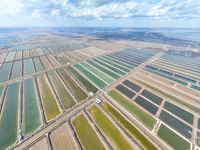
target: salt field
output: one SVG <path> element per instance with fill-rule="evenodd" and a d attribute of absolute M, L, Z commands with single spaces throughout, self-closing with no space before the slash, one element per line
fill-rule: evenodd
<path fill-rule="evenodd" d="M 200 65 L 199 57 L 193 49 L 195 50 L 194 43 L 190 42 L 190 46 L 181 47 L 179 43 L 187 41 L 177 41 L 178 45 L 170 45 L 169 39 L 165 39 L 159 35 L 156 44 L 153 38 L 157 35 L 157 31 L 151 30 L 146 31 L 140 30 L 116 30 L 100 32 L 104 29 L 98 28 L 94 31 L 88 27 L 89 34 L 83 30 L 75 29 L 71 31 L 64 28 L 47 30 L 42 29 L 40 34 L 35 29 L 8 33 L 11 37 L 16 35 L 21 32 L 21 36 L 14 38 L 9 42 L 7 48 L 4 49 L 0 40 L 0 91 L 0 149 L 82 149 L 132 149 L 136 150 L 143 149 L 151 150 L 164 149 L 185 149 L 196 150 L 200 149 L 199 139 L 200 135 L 200 84 L 199 70 Z M 125 35 L 125 39 L 120 37 Z M 183 51 L 188 48 L 187 52 Z"/>

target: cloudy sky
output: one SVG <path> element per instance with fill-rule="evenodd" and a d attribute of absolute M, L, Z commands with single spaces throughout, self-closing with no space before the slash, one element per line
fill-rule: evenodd
<path fill-rule="evenodd" d="M 94 27 L 92 26 L 100 27 L 104 26 L 115 27 L 167 27 L 196 28 L 200 27 L 200 0 L 0 0 L 0 27 L 17 26 L 30 26 L 35 27 L 56 26 L 73 26 Z"/>

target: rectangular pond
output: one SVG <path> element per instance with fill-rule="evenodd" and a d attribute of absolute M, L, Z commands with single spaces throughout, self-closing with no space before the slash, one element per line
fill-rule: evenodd
<path fill-rule="evenodd" d="M 118 85 L 116 88 L 116 89 L 125 95 L 130 98 L 133 98 L 135 95 L 136 94 L 124 86 L 122 85 Z"/>
<path fill-rule="evenodd" d="M 166 93 L 159 89 L 153 86 L 151 86 L 151 85 L 144 82 L 140 80 L 136 80 L 136 81 L 145 86 L 156 92 L 159 92 L 157 93 L 161 94 L 166 97 L 182 105 L 183 105 L 188 108 L 198 113 L 199 115 L 200 113 L 200 109 L 198 107 L 194 106 L 182 101 L 182 100 L 179 99 L 170 94 Z"/>
<path fill-rule="evenodd" d="M 72 133 L 69 125 L 67 121 L 66 123 L 63 124 L 50 133 L 50 139 L 52 147 L 53 150 L 77 150 L 78 148 L 78 147 L 75 140 L 73 133 Z"/>
<path fill-rule="evenodd" d="M 28 52 L 30 52 L 31 57 L 33 57 L 37 56 L 37 54 L 35 50 L 36 49 L 32 49 Z"/>
<path fill-rule="evenodd" d="M 60 57 L 56 57 L 56 59 L 62 64 L 60 65 L 64 65 L 68 63 L 68 62 L 64 60 L 64 59 Z"/>
<path fill-rule="evenodd" d="M 48 50 L 45 48 L 41 48 L 45 55 L 46 55 L 50 54 Z"/>
<path fill-rule="evenodd" d="M 15 60 L 23 59 L 22 58 L 22 51 L 17 51 L 15 56 Z"/>
<path fill-rule="evenodd" d="M 141 87 L 132 82 L 128 80 L 126 80 L 122 83 L 125 85 L 135 91 L 138 92 L 141 90 Z"/>
<path fill-rule="evenodd" d="M 55 53 L 51 47 L 47 47 L 49 48 L 45 48 L 50 51 L 50 53 L 54 54 Z"/>
<path fill-rule="evenodd" d="M 125 59 L 138 65 L 142 63 L 143 61 L 137 59 L 129 55 L 125 55 L 121 53 L 122 54 L 114 54 L 114 56 L 121 57 L 119 58 Z"/>
<path fill-rule="evenodd" d="M 133 149 L 131 145 L 123 135 L 120 131 L 102 111 L 95 105 L 88 109 L 89 114 L 90 114 L 98 126 L 103 132 L 110 140 L 108 141 L 112 141 L 114 145 L 115 145 L 117 149 L 122 150 Z"/>
<path fill-rule="evenodd" d="M 200 86 L 197 86 L 193 84 L 190 84 L 190 88 L 200 91 Z"/>
<path fill-rule="evenodd" d="M 115 79 L 119 79 L 120 77 L 121 76 L 117 74 L 112 71 L 109 70 L 104 67 L 101 66 L 94 62 L 90 60 L 87 60 L 89 61 L 85 61 L 87 62 L 96 68 L 100 70 L 106 74 L 114 78 Z"/>
<path fill-rule="evenodd" d="M 197 132 L 197 138 L 196 142 L 199 147 L 200 145 L 200 132 Z"/>
<path fill-rule="evenodd" d="M 20 60 L 18 61 L 14 61 L 14 62 L 11 75 L 10 80 L 13 79 L 20 78 L 22 74 L 22 61 Z"/>
<path fill-rule="evenodd" d="M 84 68 L 78 64 L 75 64 L 74 67 L 76 68 L 81 72 L 87 77 L 95 84 L 100 88 L 102 89 L 106 87 L 108 85 L 106 83 L 101 80 L 91 73 Z"/>
<path fill-rule="evenodd" d="M 7 55 L 7 51 L 6 53 L 1 53 L 0 56 L 0 63 L 3 63 Z"/>
<path fill-rule="evenodd" d="M 24 76 L 29 75 L 34 73 L 34 68 L 32 59 L 25 59 L 24 62 Z"/>
<path fill-rule="evenodd" d="M 10 73 L 12 62 L 7 62 L 9 63 L 4 63 L 2 67 L 1 66 L 0 75 L 0 83 L 3 82 L 7 81 L 8 79 L 8 77 Z"/>
<path fill-rule="evenodd" d="M 179 117 L 187 122 L 192 125 L 193 125 L 194 115 L 190 113 L 187 111 L 186 111 L 183 109 L 171 103 L 166 101 L 164 105 L 165 110 L 166 109 L 175 115 Z"/>
<path fill-rule="evenodd" d="M 42 52 L 41 48 L 37 48 L 36 51 L 38 55 L 39 56 L 44 55 L 43 50 Z"/>
<path fill-rule="evenodd" d="M 136 64 L 126 60 L 127 59 L 123 59 L 115 56 L 111 54 L 112 55 L 107 55 L 107 56 L 122 62 L 127 64 L 133 67 L 134 68 L 138 66 L 137 64 L 136 66 Z"/>
<path fill-rule="evenodd" d="M 124 50 L 123 51 L 119 51 L 117 52 L 118 54 L 123 56 L 128 57 L 131 59 L 133 59 L 140 62 L 146 61 L 146 60 L 150 58 L 143 55 L 136 53 Z"/>
<path fill-rule="evenodd" d="M 185 140 L 170 129 L 164 125 L 162 123 L 158 131 L 157 135 L 167 143 L 173 148 L 179 150 L 189 150 L 190 148 L 190 143 Z"/>
<path fill-rule="evenodd" d="M 105 74 L 98 70 L 88 64 L 84 62 L 81 62 L 80 64 L 89 70 L 97 76 L 103 80 L 108 83 L 112 83 L 114 80 Z"/>
<path fill-rule="evenodd" d="M 85 116 L 82 114 L 81 114 L 77 116 L 76 115 L 72 122 L 73 125 L 83 146 L 85 149 L 92 150 L 106 150 L 106 149 L 97 135 L 97 134 L 89 123 Z"/>
<path fill-rule="evenodd" d="M 44 70 L 41 64 L 39 59 L 36 57 L 34 58 L 33 58 L 36 70 L 36 72 L 39 72 Z"/>
<path fill-rule="evenodd" d="M 140 131 L 139 132 L 137 128 L 124 118 L 119 112 L 106 102 L 103 102 L 102 104 L 111 115 L 126 129 L 137 141 L 141 143 L 142 147 L 143 147 L 147 150 L 157 150 L 157 148 L 143 135 Z"/>
<path fill-rule="evenodd" d="M 15 57 L 15 53 L 17 52 L 13 51 L 15 52 L 9 52 L 5 60 L 6 61 L 4 62 L 13 61 Z"/>
<path fill-rule="evenodd" d="M 60 110 L 57 103 L 55 98 L 52 92 L 50 87 L 48 86 L 50 86 L 46 77 L 45 78 L 45 74 L 44 74 L 37 76 L 38 82 L 40 93 L 44 107 L 45 112 L 47 120 L 48 121 L 54 118 L 60 114 Z"/>
<path fill-rule="evenodd" d="M 4 102 L 3 110 L 1 111 L 0 126 L 0 149 L 5 149 L 16 142 L 18 135 L 18 108 L 19 90 L 19 82 L 14 82 L 16 83 L 9 84 L 7 90 Z"/>
<path fill-rule="evenodd" d="M 190 139 L 191 138 L 192 128 L 179 120 L 174 117 L 165 111 L 163 110 L 161 113 L 159 118 L 166 123 L 172 127 L 180 133 L 186 137 Z"/>
<path fill-rule="evenodd" d="M 134 104 L 130 101 L 117 92 L 118 91 L 113 90 L 108 93 L 108 95 L 109 95 L 121 105 L 136 117 L 144 124 L 151 129 L 153 129 L 155 122 L 156 124 L 156 119 L 151 115 L 147 113 L 141 109 L 136 105 Z"/>
<path fill-rule="evenodd" d="M 200 117 L 198 120 L 198 127 L 200 130 Z"/>
<path fill-rule="evenodd" d="M 51 65 L 45 56 L 41 56 L 40 59 L 44 67 L 44 68 L 48 70 L 48 69 L 52 69 L 52 66 Z"/>
<path fill-rule="evenodd" d="M 121 70 L 126 72 L 130 72 L 130 70 L 121 66 L 121 63 L 120 65 L 116 64 L 111 61 L 105 59 L 101 57 L 98 57 L 98 59 L 102 60 L 102 61 L 107 63 Z"/>
<path fill-rule="evenodd" d="M 118 58 L 126 61 L 131 63 L 132 64 L 136 65 L 140 64 L 136 61 L 126 56 L 121 55 L 123 54 L 118 54 L 114 53 L 110 55 L 113 57 Z"/>
<path fill-rule="evenodd" d="M 42 123 L 41 119 L 40 110 L 36 94 L 37 94 L 36 91 L 34 80 L 33 78 L 29 78 L 24 80 L 24 102 L 23 119 L 23 134 L 26 135 L 36 130 Z"/>
<path fill-rule="evenodd" d="M 94 61 L 100 64 L 113 71 L 121 75 L 125 75 L 126 73 L 122 71 L 121 71 L 118 69 L 114 67 L 103 62 L 96 59 L 91 59 Z"/>
<path fill-rule="evenodd" d="M 160 105 L 162 103 L 163 99 L 160 97 L 144 89 L 141 94 L 142 95 L 150 100 L 158 105 Z"/>
<path fill-rule="evenodd" d="M 58 71 L 58 72 L 67 84 L 71 89 L 79 101 L 83 100 L 87 98 L 87 95 L 79 86 L 70 76 L 62 67 L 61 69 L 56 70 Z"/>
<path fill-rule="evenodd" d="M 3 93 L 4 86 L 1 86 L 0 89 L 0 98 L 2 95 L 2 91 Z"/>
<path fill-rule="evenodd" d="M 140 64 L 138 62 L 130 59 L 126 57 L 120 55 L 112 54 L 112 58 L 113 57 L 127 63 L 130 65 L 131 65 L 135 67 L 136 67 Z"/>
<path fill-rule="evenodd" d="M 114 62 L 123 66 L 131 70 L 135 68 L 131 66 L 122 62 L 110 57 L 106 56 L 102 56 L 102 57 L 112 61 L 113 62 Z"/>
<path fill-rule="evenodd" d="M 24 60 L 25 58 L 29 58 L 30 57 L 29 50 L 23 50 L 23 56 Z"/>
<path fill-rule="evenodd" d="M 59 48 L 57 47 L 51 47 L 56 53 L 60 52 Z"/>
<path fill-rule="evenodd" d="M 48 55 L 47 57 L 49 61 L 53 66 L 54 67 L 60 67 L 61 66 L 59 62 L 51 55 Z"/>
<path fill-rule="evenodd" d="M 140 96 L 138 96 L 135 100 L 135 102 L 144 108 L 148 111 L 152 113 L 154 115 L 155 115 L 158 109 L 158 107 L 148 101 L 142 97 Z"/>
<path fill-rule="evenodd" d="M 88 92 L 92 92 L 95 93 L 99 90 L 97 88 L 86 79 L 78 72 L 71 66 L 69 66 L 65 68 L 70 71 L 84 86 L 87 90 Z"/>
<path fill-rule="evenodd" d="M 54 71 L 52 72 L 48 72 L 48 74 L 52 83 L 53 83 L 53 85 L 59 97 L 59 98 L 61 101 L 65 109 L 66 110 L 70 108 L 76 104 L 74 100 L 70 94 L 60 80 L 55 72 Z"/>
<path fill-rule="evenodd" d="M 159 73 L 155 71 L 145 68 L 142 68 L 145 70 L 149 72 L 160 76 L 170 80 L 174 81 L 183 85 L 187 86 L 188 83 L 177 79 L 166 75 L 164 74 Z"/>

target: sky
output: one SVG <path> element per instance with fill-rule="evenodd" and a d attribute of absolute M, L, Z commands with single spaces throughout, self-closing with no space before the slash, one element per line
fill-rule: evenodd
<path fill-rule="evenodd" d="M 153 28 L 200 28 L 200 0 L 0 0 L 0 27 L 120 27 Z"/>

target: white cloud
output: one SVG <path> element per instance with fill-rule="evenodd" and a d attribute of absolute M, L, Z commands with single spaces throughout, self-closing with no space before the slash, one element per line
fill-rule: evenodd
<path fill-rule="evenodd" d="M 11 16 L 16 16 L 23 12 L 23 3 L 18 2 L 20 1 L 14 0 L 1 0 L 0 3 L 0 16 L 6 16 L 4 15 Z"/>
<path fill-rule="evenodd" d="M 89 20 L 115 19 L 127 18 L 128 19 L 136 19 L 138 18 L 149 19 L 147 18 L 156 19 L 200 19 L 200 1 L 196 0 L 172 0 L 168 1 L 164 0 L 155 0 L 153 1 L 147 0 L 90 0 L 0 0 L 0 16 L 7 17 L 14 17 L 24 15 L 32 17 L 51 18 L 53 17 L 58 18 L 64 18 L 68 19 L 79 18 Z"/>
<path fill-rule="evenodd" d="M 60 12 L 61 11 L 57 9 L 53 9 L 51 12 L 51 15 L 54 16 L 58 16 Z"/>
<path fill-rule="evenodd" d="M 36 9 L 34 9 L 31 16 L 34 17 L 40 17 L 40 10 Z"/>

